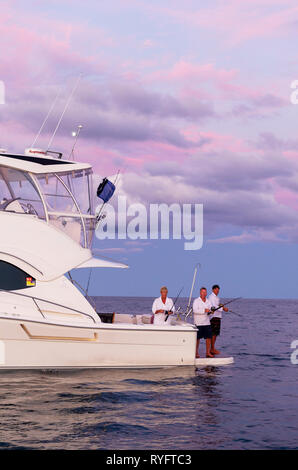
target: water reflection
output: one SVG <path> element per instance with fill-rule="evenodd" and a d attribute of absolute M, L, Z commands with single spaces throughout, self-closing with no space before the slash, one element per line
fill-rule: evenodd
<path fill-rule="evenodd" d="M 79 442 L 80 448 L 119 448 L 127 448 L 129 442 L 131 447 L 143 448 L 145 436 L 150 436 L 150 442 L 153 448 L 175 448 L 178 444 L 186 441 L 191 445 L 193 430 L 200 430 L 202 443 L 210 430 L 210 426 L 216 425 L 217 419 L 213 411 L 214 401 L 221 399 L 218 389 L 217 371 L 210 368 L 197 370 L 191 367 L 144 370 L 86 370 L 66 372 L 61 371 L 3 372 L 0 376 L 0 417 L 2 429 L 6 429 L 6 443 L 15 447 L 44 448 L 76 448 Z M 206 425 L 208 433 L 203 433 Z"/>
<path fill-rule="evenodd" d="M 292 320 L 298 305 L 297 301 L 260 301 L 242 299 L 241 307 L 242 318 L 227 316 L 223 323 L 223 333 L 220 339 L 220 347 L 226 356 L 235 355 L 235 362 L 232 366 L 195 368 L 189 367 L 143 370 L 82 370 L 66 372 L 58 371 L 45 372 L 31 371 L 0 373 L 0 448 L 82 449 L 242 449 L 297 448 L 297 367 L 290 363 L 290 341 L 296 338 Z M 130 302 L 119 297 L 119 306 L 129 312 Z M 138 303 L 133 300 L 131 304 L 139 309 L 144 308 L 143 300 L 139 298 Z M 255 317 L 262 325 L 261 329 L 255 329 Z M 272 303 L 276 304 L 276 313 L 272 314 Z M 282 323 L 279 312 L 283 312 Z"/>

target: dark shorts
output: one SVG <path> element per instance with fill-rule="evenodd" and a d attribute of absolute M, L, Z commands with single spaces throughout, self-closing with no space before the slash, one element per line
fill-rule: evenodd
<path fill-rule="evenodd" d="M 212 337 L 212 330 L 210 325 L 204 325 L 202 326 L 197 326 L 197 339 L 211 339 Z"/>
<path fill-rule="evenodd" d="M 215 317 L 210 320 L 212 331 L 212 335 L 214 336 L 218 336 L 220 335 L 221 319 L 216 317 Z"/>

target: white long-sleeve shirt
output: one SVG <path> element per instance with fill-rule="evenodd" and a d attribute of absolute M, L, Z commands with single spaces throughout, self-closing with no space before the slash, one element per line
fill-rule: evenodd
<path fill-rule="evenodd" d="M 211 304 L 207 297 L 205 303 L 200 296 L 194 300 L 193 304 L 194 324 L 198 326 L 210 325 L 210 316 L 205 312 L 205 308 L 206 309 L 210 310 L 212 305 Z"/>
<path fill-rule="evenodd" d="M 168 323 L 165 320 L 165 313 L 161 313 L 155 314 L 156 310 L 175 311 L 175 307 L 172 299 L 167 297 L 165 302 L 164 304 L 162 300 L 160 296 L 154 300 L 152 307 L 152 311 L 154 315 L 154 324 L 159 325 L 164 325 Z"/>
<path fill-rule="evenodd" d="M 220 302 L 220 298 L 213 292 L 209 295 L 208 299 L 213 307 L 217 308 L 219 306 Z M 210 315 L 210 318 L 216 317 L 218 318 L 222 318 L 222 313 L 223 309 L 221 308 L 214 313 L 215 314 Z"/>

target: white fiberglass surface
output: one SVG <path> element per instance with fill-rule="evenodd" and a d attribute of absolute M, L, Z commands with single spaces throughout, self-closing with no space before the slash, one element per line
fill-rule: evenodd
<path fill-rule="evenodd" d="M 33 277 L 38 280 L 47 281 L 53 280 L 86 261 L 92 256 L 90 250 L 84 248 L 73 240 L 62 230 L 58 230 L 50 223 L 48 224 L 36 217 L 5 211 L 0 212 L 1 229 L 0 232 L 0 259 L 18 267 Z"/>

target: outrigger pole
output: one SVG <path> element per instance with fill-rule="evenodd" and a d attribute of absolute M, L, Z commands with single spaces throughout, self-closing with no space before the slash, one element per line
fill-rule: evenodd
<path fill-rule="evenodd" d="M 199 265 L 201 268 L 201 264 L 199 263 L 197 263 L 195 267 L 193 278 L 190 294 L 188 304 L 186 310 L 185 315 L 188 315 L 190 308 L 190 306 L 192 298 L 193 291 L 196 278 L 198 267 Z"/>
<path fill-rule="evenodd" d="M 40 135 L 42 130 L 50 115 L 54 107 L 61 92 L 61 89 L 59 89 L 53 102 L 42 124 L 36 136 L 35 137 L 34 141 L 32 142 L 31 146 L 32 148 L 35 144 Z"/>
<path fill-rule="evenodd" d="M 67 109 L 79 83 L 82 77 L 82 74 L 80 74 L 67 100 L 64 108 L 59 120 L 53 133 L 51 137 L 47 147 L 47 151 L 48 151 L 50 147 L 58 129 L 60 125 L 64 115 Z"/>

